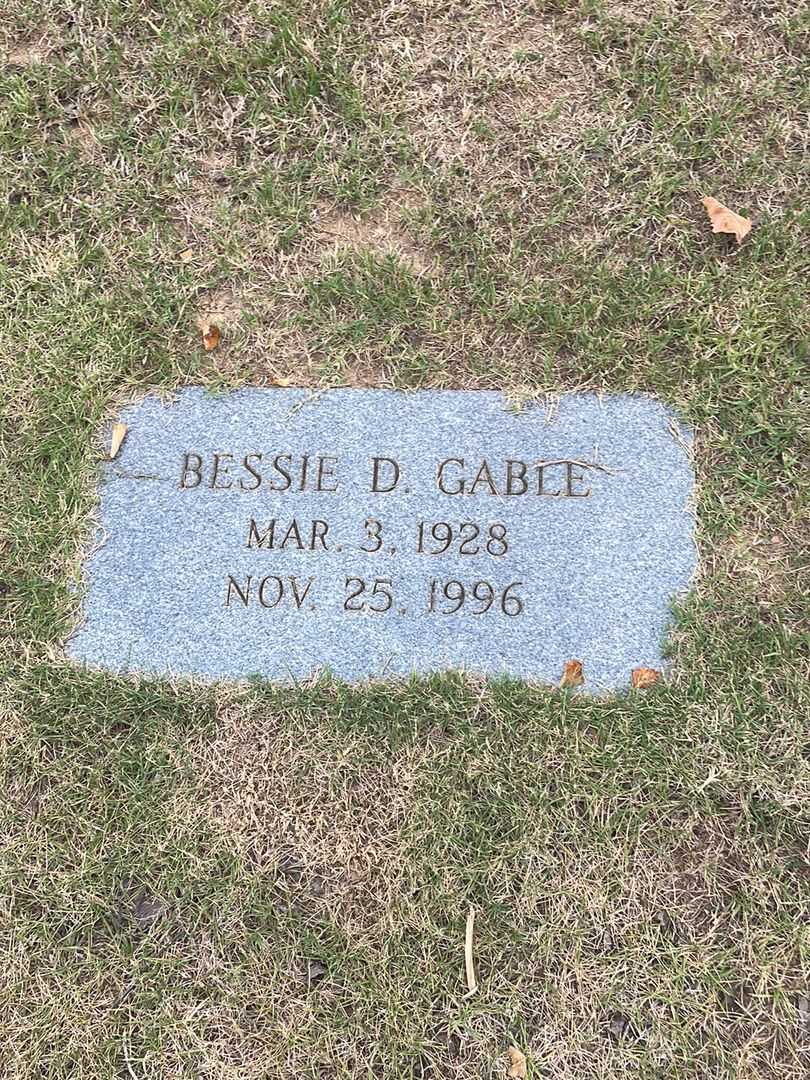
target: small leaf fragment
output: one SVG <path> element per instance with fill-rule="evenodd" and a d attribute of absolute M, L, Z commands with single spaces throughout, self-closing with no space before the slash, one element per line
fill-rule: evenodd
<path fill-rule="evenodd" d="M 752 229 L 752 220 L 742 216 L 731 210 L 712 197 L 705 197 L 702 202 L 707 212 L 714 233 L 725 233 L 734 235 L 739 245 Z"/>
<path fill-rule="evenodd" d="M 638 667 L 632 670 L 631 679 L 631 684 L 634 689 L 646 689 L 657 683 L 661 678 L 661 673 L 654 669 L 646 667 Z"/>
<path fill-rule="evenodd" d="M 810 996 L 804 995 L 800 995 L 796 1001 L 796 1005 L 799 1016 L 799 1027 L 804 1031 L 810 1030 Z"/>
<path fill-rule="evenodd" d="M 284 388 L 290 387 L 295 385 L 295 379 L 291 377 L 277 376 L 271 379 L 272 385 Z"/>
<path fill-rule="evenodd" d="M 323 962 L 317 959 L 310 959 L 307 963 L 306 975 L 307 983 L 310 985 L 321 979 L 327 974 L 328 968 Z"/>
<path fill-rule="evenodd" d="M 508 1077 L 513 1078 L 513 1080 L 524 1080 L 527 1076 L 527 1060 L 525 1055 L 520 1049 L 515 1046 L 508 1047 L 508 1054 L 510 1061 L 510 1065 L 507 1072 Z"/>
<path fill-rule="evenodd" d="M 221 336 L 221 331 L 218 325 L 212 322 L 206 322 L 201 327 L 203 343 L 205 351 L 211 351 L 217 347 L 220 342 Z"/>
<path fill-rule="evenodd" d="M 128 431 L 127 425 L 117 421 L 113 426 L 111 435 L 109 455 L 109 460 L 115 459 L 119 452 Z"/>
<path fill-rule="evenodd" d="M 134 900 L 132 912 L 135 922 L 143 927 L 148 928 L 162 919 L 168 914 L 168 908 L 160 899 L 145 892 L 140 892 Z"/>
<path fill-rule="evenodd" d="M 629 1018 L 618 1012 L 614 1012 L 611 1016 L 608 1029 L 610 1036 L 615 1040 L 620 1040 L 631 1032 L 631 1023 Z"/>
<path fill-rule="evenodd" d="M 562 678 L 559 683 L 560 688 L 572 688 L 584 684 L 583 665 L 581 661 L 577 660 L 570 660 L 565 662 Z"/>
<path fill-rule="evenodd" d="M 178 257 L 179 261 L 183 264 L 187 264 L 191 262 L 193 258 L 193 250 L 191 247 L 187 247 L 178 253 Z"/>

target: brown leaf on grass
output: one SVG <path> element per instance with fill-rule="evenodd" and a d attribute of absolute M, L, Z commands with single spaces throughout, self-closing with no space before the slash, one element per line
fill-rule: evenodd
<path fill-rule="evenodd" d="M 276 376 L 271 379 L 272 385 L 283 388 L 291 387 L 295 385 L 296 380 L 291 377 Z"/>
<path fill-rule="evenodd" d="M 652 686 L 661 679 L 661 673 L 654 669 L 645 667 L 640 667 L 633 669 L 631 676 L 631 684 L 634 689 L 646 689 Z"/>
<path fill-rule="evenodd" d="M 202 338 L 205 351 L 211 351 L 217 347 L 221 339 L 221 331 L 218 325 L 212 322 L 206 322 L 201 326 Z"/>
<path fill-rule="evenodd" d="M 742 216 L 732 211 L 712 197 L 705 197 L 702 201 L 712 225 L 713 233 L 726 233 L 735 235 L 739 245 L 745 237 L 751 231 L 752 225 L 751 219 Z"/>
<path fill-rule="evenodd" d="M 525 1055 L 520 1049 L 515 1046 L 508 1047 L 508 1054 L 510 1061 L 510 1065 L 506 1074 L 514 1080 L 524 1080 L 527 1076 L 527 1060 Z"/>
<path fill-rule="evenodd" d="M 191 262 L 193 258 L 193 249 L 190 247 L 188 247 L 179 252 L 177 257 L 182 264 L 187 264 Z"/>
<path fill-rule="evenodd" d="M 113 425 L 111 436 L 109 455 L 109 460 L 113 460 L 119 452 L 127 433 L 128 429 L 127 425 L 123 423 L 118 422 Z"/>
<path fill-rule="evenodd" d="M 563 674 L 559 684 L 559 688 L 572 688 L 584 684 L 583 667 L 582 661 L 577 660 L 570 660 L 565 662 Z"/>

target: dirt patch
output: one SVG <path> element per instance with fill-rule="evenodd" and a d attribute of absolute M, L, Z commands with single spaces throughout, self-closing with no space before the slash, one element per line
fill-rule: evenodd
<path fill-rule="evenodd" d="M 498 196 L 486 209 L 492 232 L 503 239 L 508 229 L 495 217 L 509 211 L 521 226 L 556 219 L 554 232 L 525 266 L 528 276 L 543 273 L 545 250 L 563 240 L 590 251 L 590 230 L 632 258 L 640 248 L 668 254 L 684 229 L 684 214 L 701 227 L 699 200 L 703 183 L 716 183 L 716 169 L 695 170 L 694 191 L 676 191 L 668 218 L 648 210 L 660 200 L 659 179 L 671 156 L 683 158 L 684 150 L 669 131 L 653 131 L 643 108 L 646 87 L 659 67 L 683 101 L 684 111 L 698 127 L 708 100 L 722 114 L 744 85 L 749 86 L 747 116 L 734 120 L 715 139 L 716 152 L 731 162 L 758 151 L 766 138 L 776 158 L 799 161 L 803 146 L 800 111 L 772 105 L 786 52 L 785 16 L 779 12 L 741 16 L 738 7 L 665 5 L 664 11 L 637 2 L 602 5 L 588 15 L 565 4 L 546 4 L 540 12 L 509 0 L 504 4 L 475 0 L 470 4 L 451 2 L 432 4 L 429 9 L 390 8 L 366 22 L 366 35 L 376 43 L 357 74 L 372 105 L 404 130 L 424 161 L 444 177 L 458 201 L 479 200 L 486 191 Z M 752 210 L 776 212 L 800 192 L 796 172 L 772 170 L 773 180 L 758 182 L 755 207 L 747 190 L 726 194 Z"/>
<path fill-rule="evenodd" d="M 97 164 L 101 163 L 104 159 L 102 147 L 90 123 L 85 118 L 77 117 L 68 124 L 65 130 L 68 141 L 71 145 L 75 146 L 84 160 Z"/>
<path fill-rule="evenodd" d="M 195 339 L 202 350 L 201 335 L 205 327 L 212 323 L 219 327 L 221 334 L 220 344 L 213 350 L 203 354 L 203 372 L 216 373 L 217 380 L 236 385 L 246 382 L 255 386 L 314 386 L 320 381 L 317 359 L 308 340 L 293 318 L 298 306 L 294 298 L 279 299 L 274 293 L 268 299 L 268 285 L 261 282 L 237 291 L 226 286 L 203 296 L 197 304 L 192 317 Z M 242 317 L 248 313 L 255 317 L 247 320 Z"/>
<path fill-rule="evenodd" d="M 381 256 L 392 255 L 419 276 L 428 274 L 435 268 L 435 264 L 414 240 L 404 223 L 403 216 L 407 211 L 417 209 L 419 201 L 415 193 L 394 191 L 375 209 L 364 214 L 353 214 L 325 202 L 318 203 L 313 222 L 313 237 L 321 257 L 333 257 L 346 250 L 365 251 Z"/>
<path fill-rule="evenodd" d="M 227 287 L 223 287 L 205 296 L 198 305 L 194 320 L 195 326 L 202 331 L 209 323 L 214 323 L 223 331 L 235 328 L 243 313 L 243 306 L 234 291 Z"/>
<path fill-rule="evenodd" d="M 381 347 L 380 355 L 371 355 L 367 342 L 354 361 L 343 356 L 339 363 L 316 341 L 311 341 L 300 323 L 300 314 L 306 303 L 306 284 L 326 271 L 348 253 L 394 259 L 417 277 L 429 276 L 438 268 L 438 258 L 417 239 L 409 219 L 424 205 L 420 192 L 394 184 L 374 209 L 354 213 L 330 201 L 317 202 L 299 242 L 288 251 L 276 249 L 272 229 L 258 230 L 251 238 L 256 264 L 262 272 L 237 288 L 225 287 L 202 296 L 191 315 L 196 334 L 210 321 L 222 328 L 222 345 L 206 356 L 206 366 L 214 366 L 218 375 L 236 383 L 245 379 L 254 385 L 285 385 L 306 386 L 325 383 L 357 386 L 392 385 L 392 375 L 385 369 L 391 358 L 390 346 Z M 189 259 L 196 271 L 208 265 L 204 241 L 189 244 Z M 228 348 L 238 340 L 238 349 Z M 248 311 L 253 318 L 241 318 Z M 424 344 L 421 333 L 417 344 Z"/>
<path fill-rule="evenodd" d="M 233 166 L 233 156 L 228 150 L 200 153 L 189 157 L 188 180 L 180 196 L 173 202 L 172 213 L 176 229 L 182 238 L 181 243 L 194 248 L 197 263 L 212 267 L 217 246 L 211 239 L 227 226 L 223 225 L 224 212 L 228 207 L 231 190 L 227 170 Z"/>
<path fill-rule="evenodd" d="M 5 52 L 6 60 L 9 65 L 16 67 L 28 67 L 43 63 L 54 49 L 48 40 L 45 30 L 41 29 L 24 40 L 18 41 L 10 44 Z"/>

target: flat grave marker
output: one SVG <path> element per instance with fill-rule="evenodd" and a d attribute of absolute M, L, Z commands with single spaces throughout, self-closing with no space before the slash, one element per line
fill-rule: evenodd
<path fill-rule="evenodd" d="M 557 683 L 567 660 L 582 660 L 589 691 L 626 687 L 634 666 L 659 667 L 671 601 L 687 588 L 697 560 L 689 504 L 693 483 L 688 434 L 662 404 L 642 396 L 563 395 L 550 410 L 533 404 L 516 411 L 500 393 L 477 391 L 300 390 L 252 388 L 215 396 L 198 389 L 183 390 L 168 404 L 152 395 L 122 410 L 129 431 L 120 454 L 102 470 L 97 541 L 86 559 L 83 621 L 66 646 L 69 657 L 110 670 L 236 679 L 255 675 L 282 681 L 306 678 L 325 668 L 350 681 L 455 668 L 486 676 L 507 675 Z"/>

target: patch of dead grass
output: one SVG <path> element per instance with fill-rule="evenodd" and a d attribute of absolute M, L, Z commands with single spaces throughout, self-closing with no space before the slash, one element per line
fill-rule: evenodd
<path fill-rule="evenodd" d="M 229 186 L 226 171 L 234 165 L 233 153 L 226 149 L 201 151 L 195 156 L 188 158 L 186 162 L 193 163 L 184 175 L 181 192 L 173 203 L 172 210 L 175 226 L 188 245 L 193 247 L 204 257 L 207 250 L 213 246 L 211 242 L 212 233 L 217 233 L 223 228 L 222 215 L 228 204 Z"/>
<path fill-rule="evenodd" d="M 77 269 L 79 262 L 79 239 L 72 233 L 65 233 L 60 236 L 41 236 L 33 235 L 20 237 L 19 244 L 21 251 L 28 264 L 32 280 L 36 281 L 44 279 L 54 280 L 69 274 Z"/>
<path fill-rule="evenodd" d="M 407 818 L 415 772 L 406 758 L 389 760 L 370 753 L 364 741 L 341 737 L 299 715 L 276 716 L 261 707 L 226 704 L 220 710 L 217 738 L 194 752 L 200 800 L 184 811 L 204 816 L 211 828 L 239 853 L 251 870 L 274 880 L 279 901 L 309 917 L 330 918 L 348 936 L 363 937 L 376 928 L 377 935 L 396 894 L 402 867 L 400 832 Z"/>
<path fill-rule="evenodd" d="M 665 853 L 655 833 L 628 843 L 579 847 L 567 833 L 578 814 L 599 820 L 611 812 L 609 798 L 568 807 L 554 845 L 543 841 L 548 823 L 525 804 L 523 837 L 517 848 L 505 837 L 500 855 L 481 878 L 488 898 L 512 914 L 482 920 L 476 941 L 482 1006 L 455 1023 L 460 1034 L 450 1056 L 446 1036 L 428 1039 L 419 1060 L 426 1071 L 452 1068 L 458 1077 L 478 1077 L 504 1050 L 503 1014 L 513 1008 L 528 1026 L 524 1047 L 534 1061 L 560 1075 L 605 1077 L 630 1074 L 635 1054 L 644 1049 L 672 1062 L 674 1016 L 664 1000 L 672 993 L 681 1017 L 709 1045 L 721 1041 L 746 1078 L 771 1066 L 798 1077 L 792 1035 L 773 1005 L 781 987 L 800 983 L 800 971 L 789 951 L 771 952 L 768 967 L 741 942 L 740 904 L 760 913 L 780 903 L 780 891 L 771 878 L 784 856 L 752 849 L 748 841 L 715 823 L 684 822 L 682 847 Z M 199 801 L 192 808 L 241 855 L 250 872 L 272 883 L 279 902 L 311 926 L 326 920 L 357 944 L 384 956 L 385 942 L 406 928 L 425 978 L 434 978 L 440 950 L 454 945 L 437 937 L 436 906 L 458 927 L 458 977 L 461 983 L 462 916 L 454 920 L 463 879 L 471 870 L 462 860 L 468 838 L 458 833 L 450 790 L 432 807 L 462 847 L 444 846 L 444 824 L 412 813 L 417 805 L 419 779 L 460 753 L 453 740 L 430 741 L 399 757 L 369 756 L 368 744 L 309 720 L 231 705 L 222 709 L 217 740 L 195 752 Z M 237 1007 L 210 1012 L 199 1045 L 223 1075 L 262 1074 L 279 1066 L 274 1040 L 286 1046 L 285 1063 L 296 1072 L 316 1063 L 326 1076 L 339 1060 L 361 1062 L 382 1035 L 358 1023 L 344 1031 L 339 1048 L 318 1037 L 318 1010 L 363 1009 L 362 988 L 345 985 L 337 972 L 314 995 L 306 977 L 306 958 L 283 946 L 274 945 L 274 958 L 255 953 L 243 978 L 242 1002 L 273 1001 L 274 1026 L 255 1037 Z M 440 879 L 423 895 L 405 889 L 414 840 L 421 835 L 432 848 Z M 677 985 L 677 961 L 669 974 L 648 960 L 657 953 L 691 959 L 694 986 L 688 995 Z M 612 1036 L 616 1016 L 622 1016 L 622 1036 Z M 556 755 L 551 750 L 541 765 L 552 769 Z M 494 760 L 475 767 L 497 768 Z"/>
<path fill-rule="evenodd" d="M 527 139 L 537 135 L 537 118 L 554 111 L 557 142 L 567 133 L 571 142 L 594 114 L 595 69 L 577 39 L 559 26 L 556 19 L 516 3 L 496 4 L 480 0 L 471 4 L 452 2 L 416 7 L 394 4 L 373 20 L 371 30 L 379 45 L 361 79 L 370 99 L 378 108 L 397 116 L 424 157 L 445 164 L 463 164 L 483 180 L 517 167 Z"/>
<path fill-rule="evenodd" d="M 760 522 L 738 530 L 728 537 L 725 542 L 714 546 L 710 554 L 712 572 L 720 572 L 725 579 L 744 587 L 749 596 L 765 606 L 779 605 L 789 595 L 795 586 L 795 578 L 791 565 L 791 554 L 800 550 L 799 531 L 793 536 L 794 529 L 788 522 L 781 531 L 766 531 L 766 523 Z"/>
<path fill-rule="evenodd" d="M 55 48 L 49 36 L 49 28 L 41 27 L 23 39 L 12 41 L 4 48 L 6 62 L 13 67 L 25 68 L 44 63 Z"/>
<path fill-rule="evenodd" d="M 309 340 L 292 319 L 299 306 L 290 296 L 279 298 L 273 290 L 274 281 L 256 277 L 250 286 L 244 285 L 238 290 L 225 286 L 204 295 L 195 306 L 192 317 L 196 345 L 201 349 L 199 336 L 206 324 L 213 323 L 220 327 L 223 336 L 217 348 L 201 356 L 200 374 L 205 378 L 215 376 L 217 381 L 235 385 L 245 382 L 255 386 L 291 385 L 296 386 L 316 386 L 320 381 L 318 359 Z M 255 321 L 247 320 L 243 316 L 256 316 Z M 295 295 L 300 297 L 300 290 L 296 289 Z"/>
<path fill-rule="evenodd" d="M 68 142 L 77 148 L 83 159 L 94 164 L 100 164 L 104 159 L 103 151 L 100 143 L 90 122 L 86 118 L 78 117 L 67 125 L 65 131 Z"/>
<path fill-rule="evenodd" d="M 477 201 L 480 192 L 499 190 L 498 207 L 513 210 L 524 224 L 557 218 L 548 244 L 564 238 L 577 248 L 590 251 L 594 240 L 635 256 L 639 244 L 662 255 L 673 251 L 703 224 L 698 200 L 717 182 L 718 162 L 693 167 L 681 190 L 665 196 L 672 213 L 662 217 L 660 177 L 674 158 L 684 160 L 682 129 L 704 130 L 715 113 L 717 157 L 733 172 L 735 162 L 748 165 L 766 144 L 775 159 L 797 162 L 808 147 L 801 109 L 770 101 L 785 71 L 787 5 L 741 12 L 739 5 L 679 4 L 608 3 L 590 14 L 566 5 L 549 5 L 539 11 L 513 1 L 446 1 L 415 6 L 394 4 L 371 16 L 365 29 L 375 43 L 356 75 L 370 103 L 403 126 L 427 167 L 442 172 L 460 200 Z M 755 212 L 779 216 L 799 192 L 795 170 L 775 170 L 752 191 L 743 184 L 726 196 Z M 670 85 L 672 99 L 683 102 L 671 130 L 652 128 L 643 103 L 655 99 L 657 85 Z M 684 67 L 702 55 L 706 61 L 705 78 L 684 78 Z M 541 274 L 546 257 L 527 252 L 526 270 Z M 740 94 L 751 104 L 740 116 L 732 105 Z M 492 231 L 503 237 L 504 224 L 490 220 Z"/>
<path fill-rule="evenodd" d="M 235 382 L 245 378 L 255 385 L 271 385 L 280 382 L 308 386 L 325 380 L 351 386 L 392 385 L 389 348 L 383 348 L 379 356 L 364 345 L 353 364 L 350 357 L 339 373 L 329 368 L 329 358 L 322 355 L 295 321 L 305 301 L 306 283 L 334 266 L 346 253 L 394 259 L 417 277 L 429 276 L 438 270 L 438 258 L 416 238 L 408 219 L 423 207 L 422 195 L 413 189 L 393 184 L 372 210 L 354 213 L 327 200 L 318 202 L 299 242 L 288 252 L 276 249 L 273 227 L 266 226 L 249 240 L 254 253 L 251 278 L 235 288 L 227 286 L 206 294 L 196 303 L 192 318 L 197 329 L 212 321 L 224 331 L 240 329 L 239 355 L 227 352 L 228 338 L 224 332 L 222 346 L 207 357 L 206 367 Z M 192 244 L 194 268 L 206 263 L 205 239 L 197 234 L 197 244 Z M 443 348 L 436 336 L 425 335 L 425 345 L 430 337 L 441 368 Z M 241 317 L 248 313 L 256 317 L 257 327 L 248 326 Z"/>
<path fill-rule="evenodd" d="M 429 258 L 404 225 L 403 213 L 418 208 L 419 200 L 414 192 L 394 190 L 386 195 L 374 210 L 361 214 L 355 214 L 325 202 L 319 202 L 313 217 L 312 241 L 308 251 L 320 262 L 337 257 L 345 251 L 366 252 L 380 256 L 393 256 L 418 276 L 426 275 L 435 269 L 435 262 Z"/>

